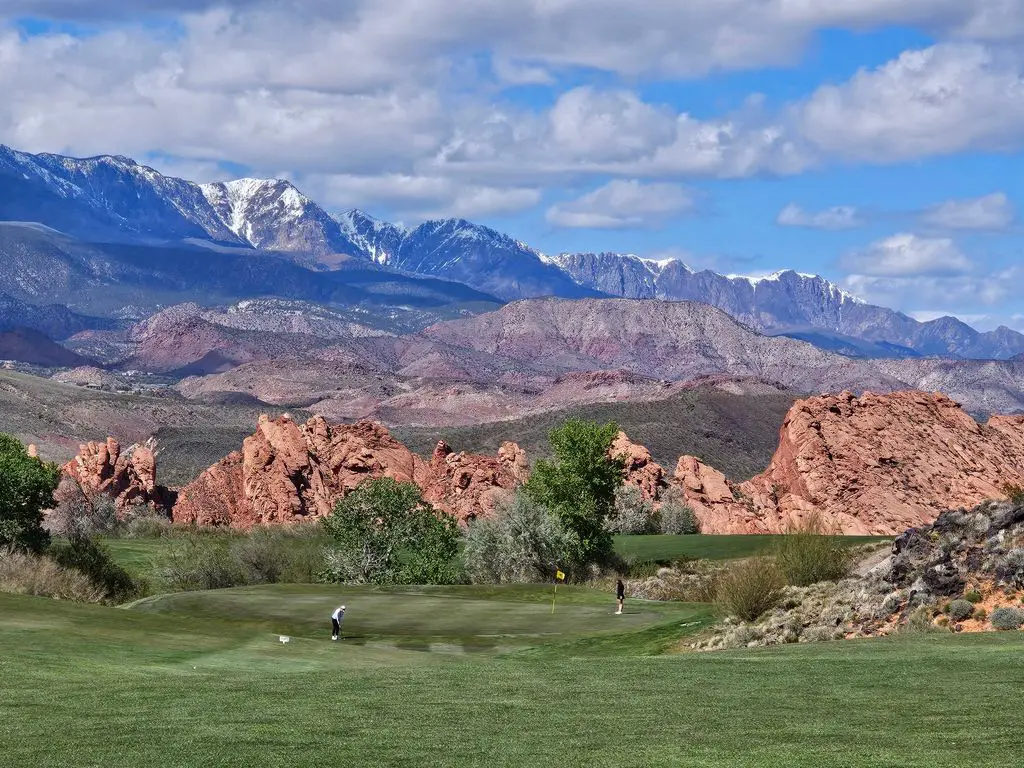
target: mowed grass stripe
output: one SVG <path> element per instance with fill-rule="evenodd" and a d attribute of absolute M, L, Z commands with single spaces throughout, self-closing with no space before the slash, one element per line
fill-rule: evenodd
<path fill-rule="evenodd" d="M 1019 766 L 1020 687 L 1024 681 L 1024 634 L 1006 633 L 967 637 L 947 634 L 722 653 L 651 657 L 630 656 L 630 634 L 620 636 L 624 653 L 616 657 L 458 656 L 390 651 L 326 642 L 277 643 L 275 638 L 239 624 L 0 596 L 0 671 L 5 685 L 0 707 L 5 766 L 299 766 L 333 764 L 368 766 L 529 766 L 537 765 L 664 766 Z"/>

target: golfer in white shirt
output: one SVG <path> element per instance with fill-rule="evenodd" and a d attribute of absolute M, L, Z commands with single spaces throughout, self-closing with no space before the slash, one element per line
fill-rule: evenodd
<path fill-rule="evenodd" d="M 331 617 L 332 625 L 332 640 L 337 641 L 339 637 L 341 625 L 344 615 L 346 609 L 344 605 L 341 605 L 333 612 Z"/>

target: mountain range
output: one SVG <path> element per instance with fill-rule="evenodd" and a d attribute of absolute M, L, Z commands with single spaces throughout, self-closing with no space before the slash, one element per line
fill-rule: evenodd
<path fill-rule="evenodd" d="M 512 237 L 462 219 L 429 220 L 410 230 L 353 210 L 334 216 L 285 180 L 244 179 L 202 185 L 166 176 L 121 155 L 78 159 L 51 154 L 32 155 L 0 146 L 0 251 L 7 267 L 0 277 L 0 322 L 4 300 L 47 309 L 25 311 L 25 326 L 60 339 L 71 334 L 77 322 L 98 330 L 115 318 L 141 319 L 162 307 L 187 301 L 210 307 L 263 296 L 366 311 L 364 326 L 405 333 L 449 317 L 492 310 L 509 300 L 548 296 L 574 299 L 600 297 L 697 301 L 716 307 L 766 335 L 786 335 L 850 357 L 893 358 L 927 356 L 1005 360 L 1024 353 L 1024 335 L 1005 327 L 983 333 L 950 316 L 923 323 L 893 310 L 867 304 L 820 277 L 787 270 L 764 277 L 725 275 L 691 268 L 677 260 L 655 261 L 621 253 L 545 254 Z"/>

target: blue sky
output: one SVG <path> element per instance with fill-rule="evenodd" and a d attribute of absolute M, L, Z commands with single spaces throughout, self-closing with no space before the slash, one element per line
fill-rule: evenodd
<path fill-rule="evenodd" d="M 985 329 L 1004 323 L 1024 330 L 1024 273 L 1018 212 L 1024 189 L 1024 0 L 694 0 L 690 2 L 585 0 L 498 2 L 470 0 L 246 0 L 141 0 L 131 4 L 102 0 L 9 0 L 9 17 L 0 16 L 0 141 L 28 151 L 125 154 L 198 182 L 241 175 L 286 176 L 331 210 L 360 207 L 383 218 L 410 223 L 432 216 L 458 215 L 499 228 L 546 252 L 614 250 L 682 260 L 726 272 L 761 273 L 785 267 L 823 274 L 860 296 L 926 318 L 949 312 Z"/>

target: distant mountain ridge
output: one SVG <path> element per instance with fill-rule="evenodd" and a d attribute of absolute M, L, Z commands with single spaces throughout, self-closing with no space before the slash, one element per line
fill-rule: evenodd
<path fill-rule="evenodd" d="M 306 269 L 320 272 L 357 267 L 440 279 L 465 285 L 505 301 L 537 297 L 583 298 L 607 296 L 699 301 L 717 307 L 752 328 L 771 335 L 788 335 L 846 355 L 865 357 L 941 356 L 1005 360 L 1024 353 L 1024 335 L 1006 327 L 983 333 L 950 316 L 922 323 L 899 312 L 863 302 L 822 277 L 786 270 L 762 277 L 727 275 L 691 268 L 677 260 L 657 261 L 619 253 L 580 253 L 549 256 L 512 237 L 463 219 L 429 220 L 410 230 L 382 221 L 355 209 L 335 216 L 282 179 L 245 179 L 201 185 L 170 177 L 120 155 L 78 159 L 49 154 L 33 155 L 0 146 L 0 222 L 35 222 L 88 243 L 117 241 L 157 243 L 205 242 L 256 254 L 278 254 Z M 40 264 L 53 262 L 52 245 L 37 238 L 29 245 L 8 235 L 0 245 L 0 255 L 21 257 L 33 266 L 20 284 L 40 279 Z M 246 272 L 246 289 L 231 290 L 228 275 L 218 281 L 217 298 L 262 295 L 251 286 L 264 284 L 271 291 L 275 280 L 257 280 L 253 271 L 271 264 L 257 259 Z M 87 258 L 73 264 L 61 260 L 59 277 L 70 284 L 92 284 L 98 279 Z M 285 297 L 316 301 L 343 301 L 345 292 L 302 289 Z M 53 301 L 40 290 L 40 296 L 20 296 L 27 301 Z M 121 268 L 130 272 L 138 267 L 124 258 Z"/>

